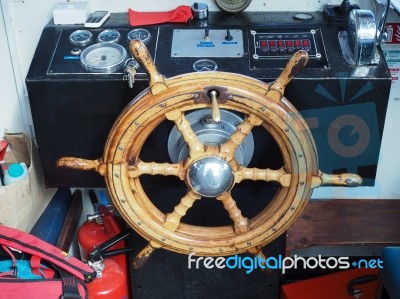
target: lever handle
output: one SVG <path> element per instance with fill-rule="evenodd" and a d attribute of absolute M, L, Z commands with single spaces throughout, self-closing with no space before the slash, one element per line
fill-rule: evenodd
<path fill-rule="evenodd" d="M 212 118 L 215 123 L 219 123 L 221 119 L 220 112 L 217 99 L 217 93 L 215 90 L 211 90 L 209 94 L 211 99 L 212 107 Z"/>
<path fill-rule="evenodd" d="M 309 57 L 307 52 L 303 50 L 299 50 L 291 57 L 284 69 L 276 80 L 272 83 L 270 87 L 270 91 L 279 91 L 281 97 L 278 100 L 283 96 L 286 85 L 291 81 L 293 77 L 303 69 L 307 63 Z"/>
<path fill-rule="evenodd" d="M 130 44 L 130 50 L 132 54 L 133 54 L 135 58 L 144 69 L 149 77 L 149 86 L 153 95 L 154 95 L 166 89 L 167 89 L 166 81 L 165 77 L 158 72 L 151 56 L 147 48 L 142 41 L 138 40 L 132 40 Z"/>

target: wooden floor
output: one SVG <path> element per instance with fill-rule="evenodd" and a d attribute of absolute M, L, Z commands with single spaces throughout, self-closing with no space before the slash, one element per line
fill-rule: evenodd
<path fill-rule="evenodd" d="M 289 254 L 291 250 L 313 246 L 348 245 L 400 245 L 400 200 L 351 200 L 310 201 L 302 215 L 287 232 L 287 242 L 286 247 Z"/>

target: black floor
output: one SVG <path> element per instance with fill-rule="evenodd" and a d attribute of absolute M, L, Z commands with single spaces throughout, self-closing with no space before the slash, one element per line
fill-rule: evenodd
<path fill-rule="evenodd" d="M 171 298 L 190 299 L 204 298 L 227 299 L 252 298 L 275 299 L 279 298 L 280 270 L 268 272 L 257 269 L 247 275 L 245 269 L 216 269 L 206 269 L 202 263 L 198 269 L 188 267 L 188 256 L 168 251 L 160 248 L 152 256 L 149 262 L 140 270 L 130 269 L 132 297 L 136 299 L 167 299 Z M 226 225 L 231 221 L 221 203 L 212 199 L 203 199 L 195 203 L 182 222 L 198 225 Z M 251 184 L 240 188 L 235 188 L 234 197 L 245 216 L 252 217 L 266 204 L 276 190 L 276 189 L 255 184 Z M 171 211 L 185 191 L 177 188 L 169 188 L 167 192 L 162 188 L 146 188 L 146 192 L 159 209 L 165 212 Z M 285 236 L 282 236 L 263 249 L 266 256 L 272 256 L 276 257 L 284 253 L 285 243 Z M 129 246 L 135 250 L 130 256 L 130 261 L 148 242 L 136 235 L 129 239 Z M 240 257 L 251 256 L 244 254 Z"/>
<path fill-rule="evenodd" d="M 188 269 L 188 256 L 161 249 L 155 252 L 148 263 L 140 270 L 131 269 L 130 275 L 131 279 L 132 298 L 139 299 L 167 299 L 171 298 L 188 299 L 201 299 L 205 298 L 214 299 L 227 299 L 252 298 L 275 299 L 279 298 L 280 272 L 279 270 L 268 272 L 257 269 L 246 275 L 246 269 L 218 269 L 214 267 L 213 269 L 207 269 L 201 265 L 199 269 L 194 269 L 194 263 L 192 269 Z M 267 256 L 277 256 L 282 253 L 282 248 L 284 248 L 284 237 L 282 237 L 265 247 L 264 251 Z M 147 243 L 138 236 L 136 236 L 130 240 L 130 246 L 141 249 Z M 130 261 L 135 255 L 134 253 L 130 255 Z M 249 256 L 244 254 L 241 257 Z"/>

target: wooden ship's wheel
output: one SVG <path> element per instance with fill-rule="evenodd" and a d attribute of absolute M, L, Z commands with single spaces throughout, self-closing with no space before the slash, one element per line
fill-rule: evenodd
<path fill-rule="evenodd" d="M 300 114 L 283 95 L 286 85 L 307 63 L 308 55 L 304 50 L 295 53 L 277 79 L 269 84 L 242 75 L 220 72 L 203 72 L 186 74 L 167 79 L 158 73 L 146 47 L 139 41 L 133 40 L 130 45 L 130 50 L 149 76 L 149 88 L 140 93 L 122 112 L 110 131 L 103 157 L 97 160 L 87 160 L 70 157 L 61 158 L 57 165 L 84 170 L 94 170 L 104 176 L 114 205 L 128 224 L 150 243 L 135 258 L 135 266 L 140 267 L 156 248 L 163 248 L 180 253 L 207 256 L 220 256 L 247 252 L 262 255 L 261 248 L 285 232 L 296 220 L 304 209 L 314 188 L 324 184 L 355 186 L 361 184 L 361 178 L 354 174 L 328 175 L 319 171 L 316 147 L 308 126 Z M 187 155 L 175 163 L 159 163 L 140 160 L 139 155 L 148 136 L 165 119 L 174 123 L 188 149 Z M 256 125 L 263 127 L 275 139 L 283 158 L 283 166 L 279 169 L 247 168 L 235 152 Z M 211 107 L 212 122 L 219 123 L 223 110 L 244 115 L 243 120 L 225 142 L 218 144 L 208 144 L 200 140 L 187 118 L 188 113 Z M 149 198 L 141 184 L 140 177 L 145 174 L 175 176 L 186 183 L 187 192 L 170 213 L 162 213 Z M 281 186 L 269 204 L 253 217 L 247 218 L 238 207 L 231 191 L 236 184 L 240 184 L 244 180 L 275 181 Z M 193 204 L 203 197 L 210 197 L 221 202 L 232 221 L 231 225 L 210 227 L 187 224 L 181 221 Z"/>

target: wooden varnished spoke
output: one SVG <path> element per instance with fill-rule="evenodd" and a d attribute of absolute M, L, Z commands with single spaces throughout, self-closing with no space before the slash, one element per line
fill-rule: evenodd
<path fill-rule="evenodd" d="M 161 245 L 153 241 L 150 241 L 137 255 L 134 259 L 132 263 L 133 268 L 136 269 L 140 269 L 144 267 L 144 266 L 149 260 L 151 256 L 155 250 L 162 247 Z"/>
<path fill-rule="evenodd" d="M 251 114 L 238 126 L 236 131 L 231 135 L 229 140 L 224 143 L 221 147 L 220 153 L 220 157 L 224 158 L 228 161 L 232 160 L 232 159 L 237 148 L 243 141 L 245 137 L 249 135 L 253 127 L 261 125 L 263 120 L 252 114 Z"/>
<path fill-rule="evenodd" d="M 274 181 L 280 183 L 284 187 L 289 187 L 291 179 L 291 174 L 286 173 L 283 167 L 277 170 L 273 170 L 268 168 L 266 169 L 252 168 L 240 167 L 238 171 L 234 172 L 235 179 L 235 183 L 239 183 L 243 180 L 251 180 L 255 181 L 257 180 L 270 181 Z"/>
<path fill-rule="evenodd" d="M 237 234 L 242 234 L 248 232 L 250 229 L 249 221 L 248 218 L 244 217 L 241 212 L 241 211 L 237 206 L 235 200 L 234 200 L 229 192 L 226 192 L 216 198 L 219 200 L 223 203 L 224 207 L 227 211 L 234 224 L 234 229 Z"/>
<path fill-rule="evenodd" d="M 97 171 L 100 175 L 105 176 L 106 174 L 106 164 L 102 163 L 102 159 L 93 160 L 89 160 L 80 158 L 72 157 L 61 157 L 57 162 L 57 167 L 64 167 L 81 170 L 92 170 Z"/>
<path fill-rule="evenodd" d="M 309 57 L 308 53 L 303 50 L 299 50 L 290 58 L 287 64 L 284 69 L 276 80 L 270 85 L 270 89 L 267 92 L 267 96 L 274 101 L 278 102 L 282 99 L 285 89 L 287 85 L 293 78 L 296 74 L 304 68 L 308 61 Z"/>
<path fill-rule="evenodd" d="M 186 215 L 187 211 L 192 207 L 195 201 L 200 199 L 201 197 L 192 191 L 188 191 L 188 192 L 181 200 L 179 204 L 175 206 L 173 212 L 167 214 L 166 220 L 165 221 L 163 225 L 166 228 L 172 231 L 174 231 L 179 227 L 180 223 L 182 217 Z"/>
<path fill-rule="evenodd" d="M 318 176 L 314 176 L 312 182 L 311 187 L 314 188 L 318 187 L 322 185 L 337 185 L 341 186 L 354 187 L 359 186 L 361 185 L 363 180 L 362 179 L 359 175 L 350 173 L 336 174 L 328 174 L 321 172 L 320 172 Z"/>
<path fill-rule="evenodd" d="M 250 168 L 240 167 L 239 170 L 234 172 L 235 183 L 239 183 L 243 180 L 253 180 L 274 181 L 280 183 L 284 187 L 289 187 L 291 182 L 292 175 L 285 172 L 283 168 L 277 170 L 267 169 Z M 362 183 L 362 179 L 359 175 L 350 173 L 336 174 L 331 175 L 320 172 L 317 176 L 312 176 L 311 188 L 315 188 L 324 185 L 337 185 L 351 187 L 360 186 Z"/>
<path fill-rule="evenodd" d="M 172 176 L 176 176 L 183 180 L 184 178 L 184 171 L 183 167 L 181 163 L 172 164 L 166 163 L 158 163 L 154 162 L 146 163 L 148 162 L 139 161 L 136 165 L 128 166 L 128 170 L 129 178 L 136 178 L 144 174 L 157 175 Z"/>
<path fill-rule="evenodd" d="M 182 135 L 189 148 L 189 153 L 190 157 L 195 158 L 204 153 L 204 146 L 195 133 L 192 129 L 190 124 L 183 113 L 178 109 L 166 113 L 167 119 L 175 122 L 176 126 L 178 130 Z"/>

